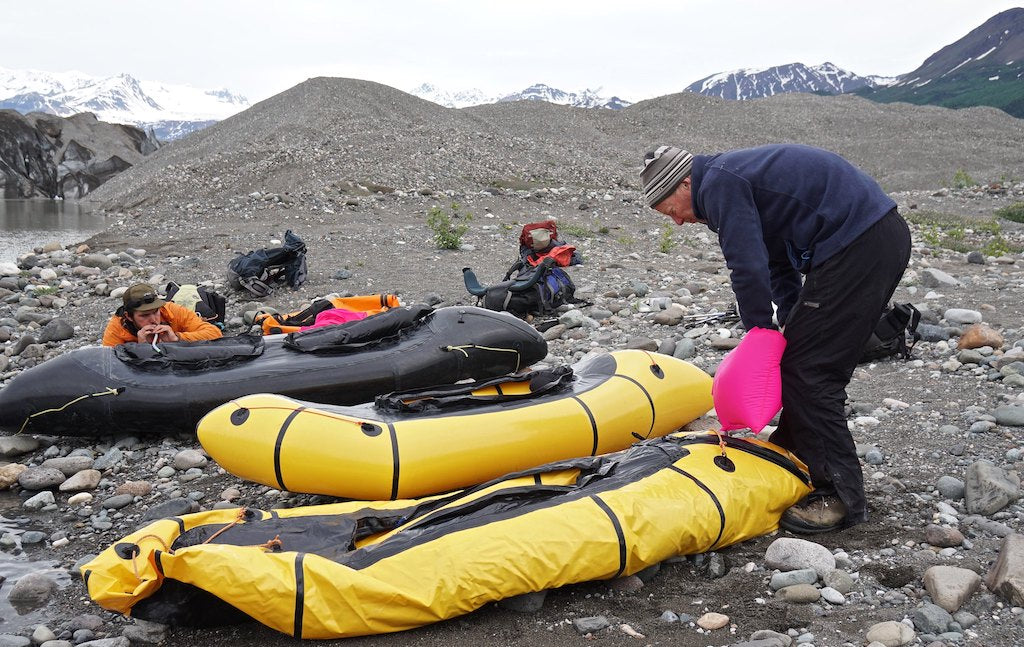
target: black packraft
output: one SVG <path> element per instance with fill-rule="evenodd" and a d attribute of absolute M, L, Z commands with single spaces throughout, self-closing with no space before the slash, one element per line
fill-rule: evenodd
<path fill-rule="evenodd" d="M 895 304 L 884 311 L 862 353 L 859 363 L 864 363 L 897 356 L 903 359 L 910 359 L 912 348 L 921 337 L 917 329 L 921 316 L 919 311 L 910 303 Z"/>
<path fill-rule="evenodd" d="M 229 262 L 227 276 L 229 284 L 236 289 L 248 291 L 255 296 L 261 298 L 268 296 L 272 291 L 272 284 L 280 281 L 295 289 L 305 283 L 307 275 L 306 247 L 303 241 L 289 229 L 285 234 L 284 244 L 280 247 L 251 251 L 246 254 L 240 254 Z"/>

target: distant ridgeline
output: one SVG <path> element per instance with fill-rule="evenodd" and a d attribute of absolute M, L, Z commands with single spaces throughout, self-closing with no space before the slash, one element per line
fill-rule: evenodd
<path fill-rule="evenodd" d="M 960 108 L 974 106 L 990 106 L 999 108 L 1015 117 L 1024 118 L 1024 8 L 1014 8 L 998 14 L 958 41 L 940 50 L 928 58 L 917 70 L 901 76 L 897 82 L 887 87 L 865 88 L 855 92 L 869 99 L 881 102 L 906 102 L 919 105 L 936 105 L 951 108 Z"/>
<path fill-rule="evenodd" d="M 811 67 L 797 63 L 756 70 L 740 70 L 715 74 L 695 82 L 685 89 L 704 95 L 743 100 L 797 92 L 831 95 L 851 93 L 882 103 L 900 102 L 956 108 L 987 106 L 998 108 L 1015 117 L 1024 118 L 1024 8 L 1014 8 L 996 15 L 959 40 L 943 48 L 928 58 L 918 69 L 895 78 L 861 77 L 829 63 Z"/>
<path fill-rule="evenodd" d="M 0 197 L 8 199 L 37 197 L 75 199 L 83 197 L 115 175 L 137 163 L 160 146 L 155 137 L 134 126 L 101 122 L 91 113 L 82 113 L 66 118 L 38 112 L 23 115 L 13 110 L 0 110 Z"/>

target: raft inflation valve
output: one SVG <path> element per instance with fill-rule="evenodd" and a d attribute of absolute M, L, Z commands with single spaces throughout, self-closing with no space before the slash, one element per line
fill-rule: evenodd
<path fill-rule="evenodd" d="M 733 461 L 725 455 L 718 455 L 713 460 L 715 465 L 724 471 L 730 473 L 735 471 L 736 467 Z"/>
<path fill-rule="evenodd" d="M 382 433 L 382 429 L 380 426 L 367 422 L 363 422 L 360 426 L 362 432 L 368 436 L 373 437 L 380 435 Z"/>
<path fill-rule="evenodd" d="M 239 408 L 231 413 L 229 418 L 231 423 L 236 426 L 242 425 L 248 419 L 250 412 L 248 408 Z"/>

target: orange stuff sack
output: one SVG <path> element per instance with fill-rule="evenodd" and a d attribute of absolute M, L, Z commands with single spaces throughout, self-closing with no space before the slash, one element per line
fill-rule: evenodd
<path fill-rule="evenodd" d="M 401 305 L 398 296 L 391 294 L 373 294 L 325 299 L 318 299 L 304 309 L 283 315 L 266 313 L 257 314 L 254 318 L 254 324 L 260 325 L 263 335 L 269 335 L 296 332 L 315 323 L 317 315 L 327 310 L 337 308 L 372 315 Z"/>

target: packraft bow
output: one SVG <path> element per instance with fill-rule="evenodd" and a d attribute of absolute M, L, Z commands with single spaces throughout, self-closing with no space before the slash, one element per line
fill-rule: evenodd
<path fill-rule="evenodd" d="M 284 490 L 360 499 L 392 499 L 422 496 L 477 484 L 501 475 L 552 461 L 621 450 L 634 442 L 674 432 L 711 409 L 711 378 L 697 367 L 674 357 L 636 350 L 621 350 L 597 356 L 580 364 L 475 384 L 433 388 L 376 398 L 378 402 L 348 408 L 317 405 L 272 394 L 257 394 L 239 398 L 214 409 L 199 422 L 196 433 L 206 452 L 225 469 L 239 477 Z"/>
<path fill-rule="evenodd" d="M 354 322 L 314 329 L 277 338 L 242 336 L 193 343 L 138 344 L 78 349 L 22 372 L 0 390 L 0 430 L 54 435 L 155 434 L 193 433 L 200 417 L 233 398 L 270 389 L 289 396 L 331 404 L 357 404 L 391 391 L 424 387 L 435 383 L 494 377 L 522 369 L 546 356 L 546 342 L 534 328 L 510 315 L 467 306 L 442 308 L 432 312 L 427 306 L 403 306 Z"/>
<path fill-rule="evenodd" d="M 404 630 L 465 614 L 495 600 L 570 584 L 629 575 L 676 555 L 706 552 L 774 531 L 782 512 L 810 491 L 807 474 L 783 449 L 761 441 L 726 438 L 724 449 L 714 435 L 674 435 L 638 444 L 623 452 L 554 463 L 505 477 L 447 497 L 379 502 L 353 502 L 267 511 L 255 509 L 215 510 L 157 521 L 120 540 L 81 568 L 90 598 L 106 609 L 169 625 L 208 626 L 251 618 L 296 638 L 336 638 Z"/>

